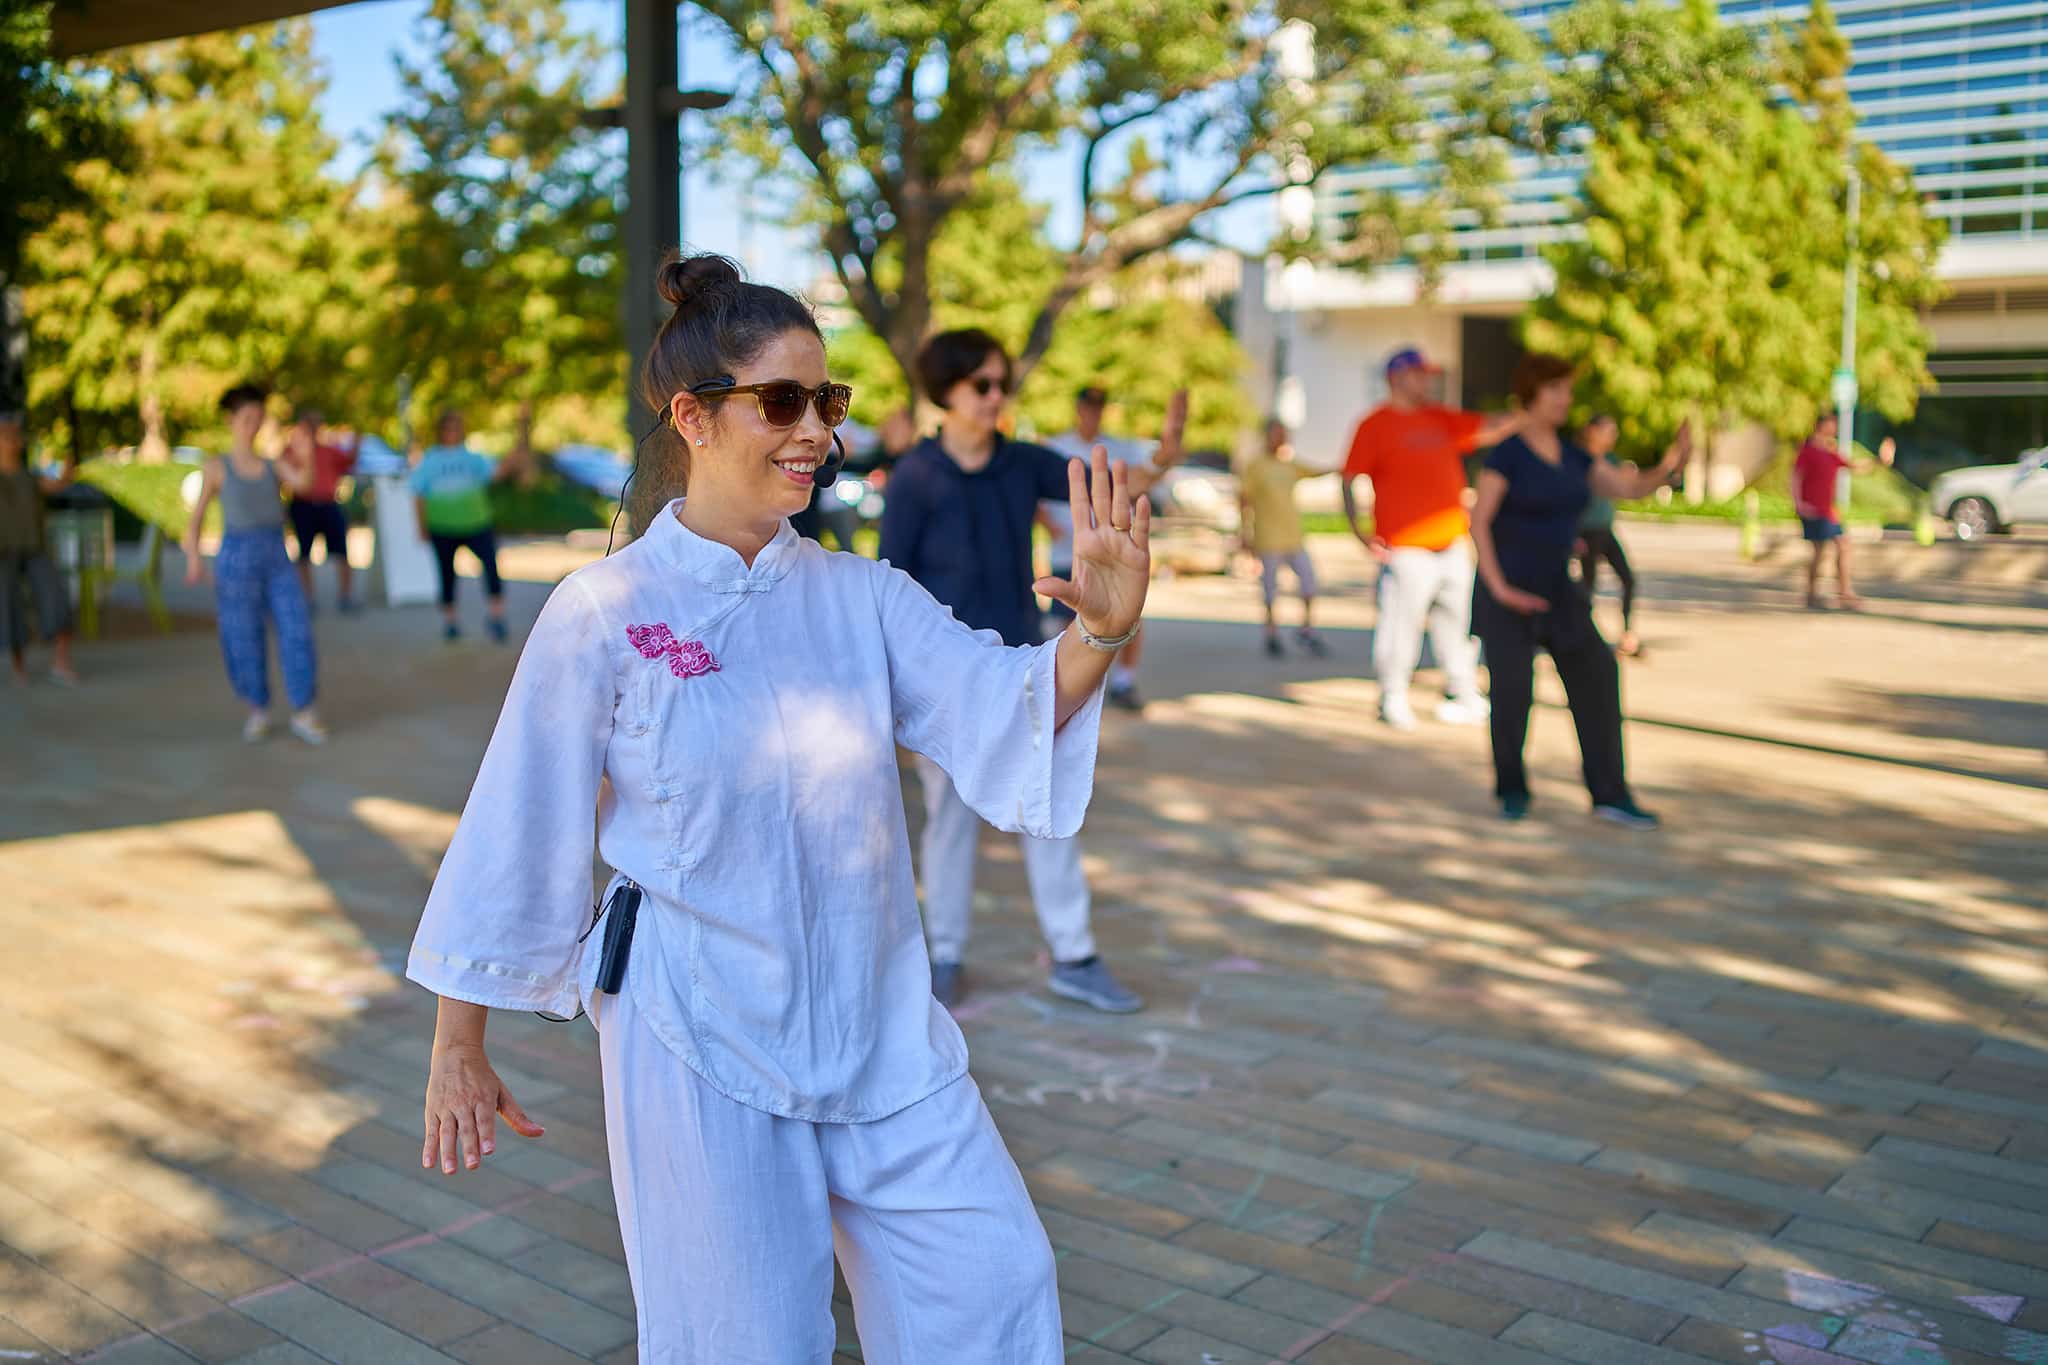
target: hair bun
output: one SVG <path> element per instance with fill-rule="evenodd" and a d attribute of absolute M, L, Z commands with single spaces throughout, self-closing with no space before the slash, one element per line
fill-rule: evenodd
<path fill-rule="evenodd" d="M 708 253 L 694 256 L 674 256 L 664 262 L 657 275 L 657 287 L 661 297 L 679 312 L 700 302 L 706 295 L 739 285 L 743 278 L 735 262 L 721 255 Z"/>

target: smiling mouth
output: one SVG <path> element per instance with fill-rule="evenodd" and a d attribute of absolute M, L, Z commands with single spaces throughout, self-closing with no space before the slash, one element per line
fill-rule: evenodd
<path fill-rule="evenodd" d="M 815 459 L 803 459 L 799 460 L 779 460 L 773 462 L 778 469 L 794 482 L 804 485 L 813 484 L 815 472 L 820 462 Z"/>

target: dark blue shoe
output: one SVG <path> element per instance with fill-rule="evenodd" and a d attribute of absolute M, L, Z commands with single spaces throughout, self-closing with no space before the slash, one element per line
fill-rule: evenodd
<path fill-rule="evenodd" d="M 1592 813 L 1598 818 L 1631 830 L 1649 831 L 1661 828 L 1659 817 L 1639 807 L 1631 797 L 1614 802 L 1596 804 Z"/>
<path fill-rule="evenodd" d="M 503 644 L 508 641 L 508 630 L 505 622 L 501 619 L 493 618 L 488 621 L 488 629 L 492 638 L 496 643 Z"/>
<path fill-rule="evenodd" d="M 1527 793 L 1510 795 L 1500 798 L 1501 815 L 1504 819 L 1510 821 L 1521 821 L 1528 815 L 1531 803 L 1531 799 Z"/>
<path fill-rule="evenodd" d="M 453 643 L 460 640 L 461 636 L 460 626 L 452 622 L 444 624 L 443 635 L 444 641 Z"/>

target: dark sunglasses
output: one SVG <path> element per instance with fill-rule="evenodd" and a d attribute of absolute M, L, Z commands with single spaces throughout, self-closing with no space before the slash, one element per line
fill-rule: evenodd
<path fill-rule="evenodd" d="M 826 383 L 811 390 L 792 380 L 781 380 L 749 385 L 737 385 L 727 376 L 693 385 L 688 391 L 699 398 L 723 398 L 743 394 L 755 395 L 762 420 L 774 428 L 791 428 L 799 422 L 807 405 L 814 403 L 821 422 L 828 428 L 835 428 L 846 420 L 854 390 L 846 384 Z"/>
<path fill-rule="evenodd" d="M 1007 379 L 993 379 L 987 376 L 975 376 L 968 380 L 978 396 L 987 396 L 993 390 L 998 390 L 1007 394 L 1009 386 Z"/>

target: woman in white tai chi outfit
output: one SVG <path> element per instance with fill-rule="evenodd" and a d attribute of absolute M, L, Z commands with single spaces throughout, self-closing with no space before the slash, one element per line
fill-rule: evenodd
<path fill-rule="evenodd" d="M 1012 648 L 965 628 L 902 572 L 801 539 L 788 526 L 829 464 L 851 391 L 827 382 L 825 347 L 807 307 L 783 291 L 743 282 L 729 260 L 697 256 L 664 267 L 661 292 L 676 308 L 643 366 L 642 392 L 686 444 L 687 486 L 637 541 L 561 583 L 535 624 L 413 946 L 407 975 L 441 996 L 426 1102 L 423 1165 L 472 1170 L 494 1150 L 496 1116 L 528 1138 L 541 1135 L 485 1058 L 486 1007 L 590 1014 L 598 1027 L 613 1181 L 638 1311 L 640 1361 L 662 1365 L 815 1365 L 833 1354 L 833 1255 L 844 1269 L 866 1361 L 908 1365 L 1050 1365 L 1064 1357 L 1053 1260 L 1045 1233 L 971 1077 L 961 1032 L 931 996 L 896 759 L 897 744 L 937 761 L 984 819 L 1044 838 L 1074 834 L 1092 793 L 1102 686 L 1116 647 L 1136 627 L 1148 586 L 1148 509 L 1101 453 L 1069 467 L 1077 524 L 1074 578 L 1037 584 L 1079 617 L 1054 643 Z M 597 989 L 605 924 L 590 935 L 593 811 L 596 849 L 620 886 L 645 893 L 618 993 Z"/>

